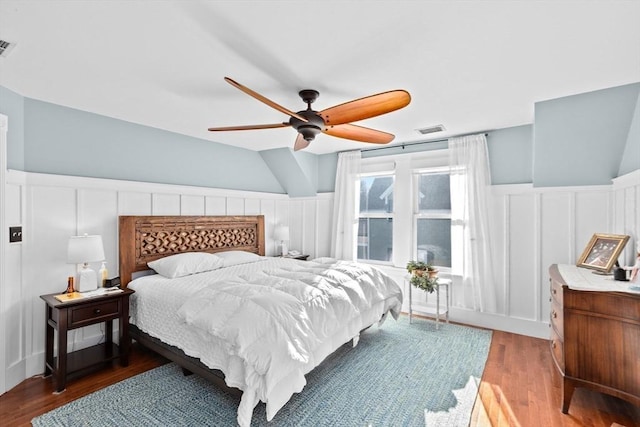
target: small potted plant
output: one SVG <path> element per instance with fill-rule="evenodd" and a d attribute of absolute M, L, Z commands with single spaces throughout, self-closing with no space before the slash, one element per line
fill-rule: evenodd
<path fill-rule="evenodd" d="M 430 293 L 434 291 L 438 285 L 437 278 L 438 270 L 433 266 L 431 264 L 420 261 L 409 261 L 406 267 L 407 271 L 411 274 L 410 284 L 418 288 L 426 291 Z"/>

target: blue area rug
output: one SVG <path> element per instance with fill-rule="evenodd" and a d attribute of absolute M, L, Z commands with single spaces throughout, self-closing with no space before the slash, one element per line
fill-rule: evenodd
<path fill-rule="evenodd" d="M 490 345 L 491 331 L 443 323 L 437 331 L 433 321 L 414 318 L 412 325 L 404 315 L 397 322 L 389 318 L 380 329 L 375 326 L 363 333 L 357 347 L 343 346 L 307 376 L 307 384 L 302 393 L 294 395 L 270 423 L 266 423 L 265 404 L 259 404 L 253 412 L 253 426 L 467 426 Z M 36 418 L 32 422 L 34 427 L 48 426 L 235 426 L 238 399 L 225 393 L 196 375 L 185 377 L 179 367 L 172 363 L 138 375 L 79 399 Z"/>

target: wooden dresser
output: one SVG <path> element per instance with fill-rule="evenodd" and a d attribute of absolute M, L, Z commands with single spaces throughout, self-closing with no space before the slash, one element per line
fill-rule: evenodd
<path fill-rule="evenodd" d="M 566 273 L 564 278 L 556 264 L 549 268 L 551 287 L 551 308 L 550 312 L 551 340 L 550 344 L 554 362 L 562 378 L 562 412 L 567 414 L 575 387 L 584 387 L 618 397 L 640 407 L 640 294 L 621 292 L 578 290 L 570 289 L 572 276 Z M 609 276 L 595 280 L 613 280 Z M 578 267 L 568 266 L 569 270 Z"/>

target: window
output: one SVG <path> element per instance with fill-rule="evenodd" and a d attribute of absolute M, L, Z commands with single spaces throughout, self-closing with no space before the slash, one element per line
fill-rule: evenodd
<path fill-rule="evenodd" d="M 448 173 L 434 170 L 417 173 L 415 177 L 415 194 L 416 206 L 414 218 L 415 242 L 415 255 L 417 260 L 427 262 L 440 267 L 451 267 L 451 215 L 450 178 Z"/>
<path fill-rule="evenodd" d="M 460 258 L 455 223 L 452 219 L 451 180 L 456 175 L 450 174 L 448 150 L 436 150 L 408 153 L 386 156 L 374 156 L 362 159 L 361 172 L 354 185 L 359 185 L 359 199 L 356 203 L 357 228 L 357 259 L 364 262 L 389 264 L 403 269 L 409 260 L 419 260 L 432 263 L 444 272 L 454 267 Z M 455 211 L 455 199 L 453 205 Z"/>
<path fill-rule="evenodd" d="M 357 259 L 362 260 L 371 260 L 387 262 L 392 261 L 393 239 L 393 203 L 394 177 L 390 175 L 377 175 L 373 176 L 361 176 L 360 181 L 360 194 L 357 250 Z"/>

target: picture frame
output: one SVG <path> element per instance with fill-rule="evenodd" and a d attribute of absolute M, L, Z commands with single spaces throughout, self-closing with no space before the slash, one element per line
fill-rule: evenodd
<path fill-rule="evenodd" d="M 595 272 L 608 273 L 612 269 L 624 247 L 629 239 L 629 235 L 623 235 L 594 233 L 582 254 L 578 260 L 577 266 L 595 270 Z"/>

